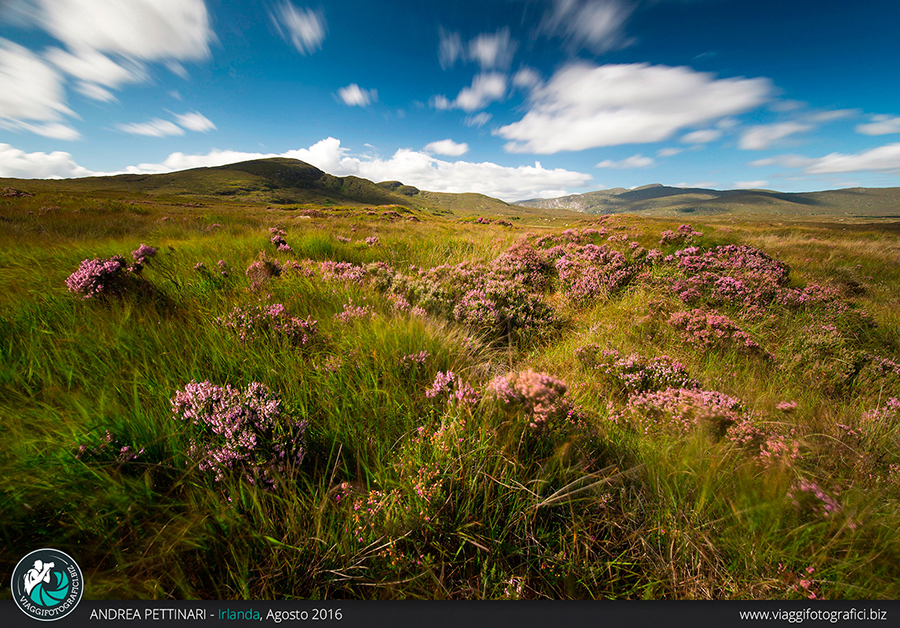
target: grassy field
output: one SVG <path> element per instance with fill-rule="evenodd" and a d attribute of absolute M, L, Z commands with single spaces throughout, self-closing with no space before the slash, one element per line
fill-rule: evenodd
<path fill-rule="evenodd" d="M 443 215 L 397 207 L 294 207 L 207 200 L 198 208 L 184 201 L 54 190 L 0 199 L 0 572 L 7 573 L 30 550 L 51 545 L 72 555 L 85 573 L 87 598 L 762 599 L 900 599 L 900 238 L 874 225 L 805 222 L 797 225 L 705 216 L 686 227 L 661 219 L 528 213 L 511 220 L 465 212 Z"/>

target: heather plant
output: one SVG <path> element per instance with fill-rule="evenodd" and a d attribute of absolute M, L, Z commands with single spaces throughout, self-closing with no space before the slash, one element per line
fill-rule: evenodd
<path fill-rule="evenodd" d="M 563 292 L 567 298 L 575 302 L 582 302 L 613 294 L 626 286 L 631 280 L 634 274 L 634 269 L 627 261 L 623 254 L 602 245 L 587 244 L 582 246 L 567 249 L 565 254 L 558 258 L 554 264 Z"/>
<path fill-rule="evenodd" d="M 695 230 L 688 224 L 682 224 L 675 231 L 669 230 L 662 231 L 660 242 L 660 246 L 675 245 L 690 243 L 695 239 L 704 236 L 701 232 Z"/>
<path fill-rule="evenodd" d="M 143 447 L 138 449 L 112 434 L 109 430 L 105 430 L 104 436 L 96 443 L 83 443 L 78 446 L 76 458 L 86 463 L 110 463 L 121 465 L 139 460 L 147 450 Z"/>
<path fill-rule="evenodd" d="M 287 341 L 291 345 L 298 347 L 311 343 L 317 332 L 317 322 L 310 317 L 303 319 L 289 315 L 283 304 L 276 303 L 267 305 L 245 306 L 237 306 L 228 314 L 216 319 L 217 324 L 223 328 L 235 333 L 242 342 L 247 342 L 261 338 L 274 338 Z"/>
<path fill-rule="evenodd" d="M 140 279 L 135 273 L 129 270 L 123 257 L 119 257 L 86 259 L 81 262 L 78 269 L 66 279 L 67 289 L 85 299 L 99 299 L 120 296 L 136 287 Z"/>
<path fill-rule="evenodd" d="M 261 289 L 265 282 L 273 278 L 281 277 L 282 271 L 282 266 L 278 260 L 267 256 L 265 252 L 261 252 L 258 259 L 249 265 L 244 273 L 251 281 L 250 291 L 255 291 Z"/>
<path fill-rule="evenodd" d="M 446 399 L 461 406 L 473 406 L 478 404 L 481 398 L 481 394 L 473 387 L 452 371 L 437 373 L 431 387 L 427 389 L 425 393 L 426 397 L 433 399 Z"/>
<path fill-rule="evenodd" d="M 275 489 L 282 477 L 288 474 L 303 461 L 305 450 L 303 438 L 308 423 L 290 417 L 284 410 L 280 397 L 262 384 L 253 381 L 243 392 L 228 385 L 218 386 L 208 381 L 198 383 L 192 380 L 172 398 L 172 412 L 176 419 L 190 423 L 193 427 L 187 455 L 197 466 L 197 470 L 210 472 L 217 483 L 234 476 L 267 489 Z"/>
<path fill-rule="evenodd" d="M 621 356 L 617 350 L 604 349 L 598 344 L 589 344 L 576 349 L 575 356 L 581 365 L 601 378 L 607 386 L 617 393 L 626 396 L 637 393 L 660 390 L 670 388 L 693 389 L 699 388 L 699 382 L 691 378 L 683 365 L 667 356 L 661 356 L 654 358 L 646 358 L 636 354 Z"/>
<path fill-rule="evenodd" d="M 680 337 L 685 343 L 704 349 L 716 348 L 721 349 L 732 349 L 742 353 L 768 356 L 765 350 L 748 334 L 740 329 L 731 319 L 726 316 L 715 312 L 702 309 L 695 309 L 688 311 L 674 312 L 667 321 L 671 326 L 680 331 Z"/>
<path fill-rule="evenodd" d="M 611 419 L 620 424 L 629 425 L 638 431 L 645 434 L 667 433 L 677 435 L 686 435 L 698 429 L 716 438 L 721 438 L 729 427 L 741 418 L 742 406 L 741 401 L 719 392 L 693 388 L 669 388 L 665 390 L 637 394 L 630 397 L 623 411 L 612 415 Z"/>
<path fill-rule="evenodd" d="M 572 406 L 564 396 L 568 388 L 565 383 L 548 374 L 536 372 L 530 369 L 519 372 L 513 372 L 494 378 L 487 386 L 487 393 L 507 408 L 521 411 L 524 415 L 529 427 L 536 431 L 542 431 L 550 428 L 553 422 L 569 419 L 573 410 Z"/>

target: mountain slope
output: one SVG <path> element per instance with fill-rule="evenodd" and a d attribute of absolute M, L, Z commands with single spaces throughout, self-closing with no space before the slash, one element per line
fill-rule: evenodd
<path fill-rule="evenodd" d="M 688 213 L 713 214 L 740 212 L 804 216 L 829 215 L 879 217 L 900 215 L 900 188 L 857 188 L 805 193 L 785 193 L 768 190 L 717 190 L 698 188 L 680 188 L 654 184 L 632 189 L 616 188 L 550 199 L 533 199 L 516 203 L 523 206 L 550 209 L 566 209 L 595 214 L 604 214 L 634 212 L 656 216 L 670 216 Z"/>

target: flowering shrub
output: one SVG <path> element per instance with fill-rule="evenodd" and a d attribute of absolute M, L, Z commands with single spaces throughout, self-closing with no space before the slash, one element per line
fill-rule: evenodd
<path fill-rule="evenodd" d="M 145 264 L 148 260 L 156 255 L 158 249 L 142 243 L 137 250 L 132 251 L 132 256 L 136 263 Z"/>
<path fill-rule="evenodd" d="M 695 230 L 689 224 L 683 224 L 678 227 L 676 231 L 666 230 L 662 232 L 659 244 L 662 246 L 674 244 L 682 244 L 691 242 L 694 238 L 702 237 L 702 233 Z"/>
<path fill-rule="evenodd" d="M 362 284 L 366 275 L 365 269 L 360 266 L 354 265 L 348 262 L 343 262 L 323 261 L 320 265 L 320 270 L 324 280 L 337 283 L 351 283 Z"/>
<path fill-rule="evenodd" d="M 128 291 L 139 279 L 127 266 L 124 258 L 118 255 L 107 259 L 99 258 L 82 260 L 80 267 L 65 280 L 69 291 L 79 295 L 84 299 L 91 299 L 118 296 Z"/>
<path fill-rule="evenodd" d="M 352 299 L 348 303 L 344 304 L 342 312 L 334 314 L 333 318 L 338 321 L 344 324 L 348 324 L 353 320 L 371 318 L 374 314 L 372 307 L 367 305 L 365 306 L 358 306 L 353 304 Z"/>
<path fill-rule="evenodd" d="M 575 357 L 584 367 L 601 375 L 613 386 L 627 394 L 672 388 L 694 389 L 699 387 L 699 382 L 691 378 L 682 364 L 667 356 L 647 359 L 637 354 L 622 357 L 617 350 L 604 350 L 598 345 L 593 344 L 580 347 L 575 352 Z"/>
<path fill-rule="evenodd" d="M 302 462 L 305 452 L 302 438 L 307 426 L 307 422 L 295 420 L 285 414 L 279 396 L 261 384 L 253 381 L 243 392 L 228 385 L 221 387 L 206 381 L 198 383 L 192 380 L 183 390 L 177 391 L 171 402 L 173 415 L 179 420 L 189 422 L 195 427 L 195 435 L 191 438 L 188 456 L 197 463 L 199 471 L 210 471 L 218 483 L 232 472 L 241 474 L 248 482 L 271 490 L 277 486 L 278 477 L 289 471 L 291 466 Z"/>
<path fill-rule="evenodd" d="M 730 319 L 723 315 L 701 309 L 673 313 L 668 320 L 669 324 L 682 331 L 681 338 L 689 344 L 705 348 L 734 348 L 740 351 L 750 353 L 765 353 L 761 346 L 752 339 L 747 333 L 743 331 Z"/>
<path fill-rule="evenodd" d="M 646 434 L 656 433 L 661 431 L 677 434 L 686 434 L 698 428 L 718 437 L 724 435 L 729 426 L 740 419 L 741 405 L 739 400 L 718 392 L 699 389 L 669 388 L 665 390 L 644 393 L 631 396 L 623 412 L 610 417 L 616 422 L 629 424 Z"/>
<path fill-rule="evenodd" d="M 430 356 L 430 352 L 424 350 L 414 354 L 408 354 L 401 357 L 400 363 L 402 370 L 409 370 L 418 365 L 424 365 L 427 360 Z"/>
<path fill-rule="evenodd" d="M 438 372 L 432 385 L 426 392 L 426 397 L 431 398 L 441 398 L 446 397 L 455 402 L 461 405 L 475 405 L 480 401 L 481 395 L 472 386 L 465 382 L 452 371 Z"/>
<path fill-rule="evenodd" d="M 311 341 L 317 330 L 317 322 L 310 317 L 303 319 L 290 316 L 282 304 L 277 303 L 269 305 L 260 305 L 252 307 L 235 307 L 231 313 L 216 320 L 219 325 L 236 333 L 242 342 L 249 341 L 257 338 L 276 337 L 285 339 L 291 344 L 296 346 L 305 345 Z"/>
<path fill-rule="evenodd" d="M 768 468 L 778 465 L 791 466 L 801 458 L 799 442 L 791 438 L 794 434 L 793 430 L 787 435 L 782 434 L 745 416 L 739 419 L 728 427 L 725 438 L 750 453 L 761 466 Z"/>
<path fill-rule="evenodd" d="M 260 288 L 264 282 L 271 278 L 278 277 L 282 274 L 282 268 L 278 260 L 269 258 L 263 252 L 259 259 L 251 264 L 245 271 L 246 276 L 251 280 L 251 290 L 255 290 Z"/>
<path fill-rule="evenodd" d="M 369 247 L 373 247 L 377 245 L 380 239 L 376 236 L 371 236 L 366 238 L 365 237 L 365 242 Z"/>
<path fill-rule="evenodd" d="M 514 372 L 494 378 L 487 386 L 487 392 L 507 407 L 521 409 L 525 414 L 531 428 L 538 430 L 548 428 L 548 421 L 568 416 L 572 408 L 563 398 L 567 390 L 565 383 L 545 373 L 539 373 L 529 369 L 521 372 Z"/>
<path fill-rule="evenodd" d="M 589 244 L 569 249 L 554 264 L 565 296 L 574 302 L 580 302 L 616 292 L 627 285 L 634 274 L 634 270 L 628 263 L 624 255 L 605 246 Z"/>
<path fill-rule="evenodd" d="M 672 264 L 682 276 L 673 281 L 672 288 L 684 302 L 691 303 L 703 300 L 713 305 L 746 306 L 768 306 L 780 293 L 788 279 L 789 267 L 760 250 L 749 246 L 726 245 L 716 247 L 705 252 L 694 246 L 679 250 L 663 259 L 666 263 Z"/>

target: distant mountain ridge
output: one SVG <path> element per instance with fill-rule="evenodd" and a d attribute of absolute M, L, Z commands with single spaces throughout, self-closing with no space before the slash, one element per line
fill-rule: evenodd
<path fill-rule="evenodd" d="M 900 217 L 900 188 L 856 188 L 804 193 L 786 193 L 762 189 L 719 190 L 700 188 L 682 188 L 652 184 L 631 189 L 615 188 L 549 199 L 531 199 L 514 203 L 526 207 L 546 209 L 566 209 L 591 214 L 636 213 L 657 216 L 669 216 L 683 214 L 715 214 L 739 211 L 784 215 L 802 215 L 893 216 Z"/>

